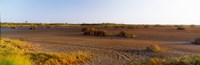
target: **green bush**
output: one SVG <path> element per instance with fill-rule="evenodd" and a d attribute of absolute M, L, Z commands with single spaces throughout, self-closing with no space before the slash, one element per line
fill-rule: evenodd
<path fill-rule="evenodd" d="M 160 46 L 158 45 L 157 45 L 153 44 L 155 45 L 151 45 L 145 49 L 148 51 L 153 52 L 158 53 L 156 52 L 161 52 Z"/>

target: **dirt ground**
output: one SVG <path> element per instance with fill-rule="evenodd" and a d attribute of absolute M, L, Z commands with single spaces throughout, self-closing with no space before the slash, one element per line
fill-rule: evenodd
<path fill-rule="evenodd" d="M 29 28 L 28 27 L 24 27 L 15 29 L 5 28 L 1 28 L 1 36 L 2 38 L 6 38 L 17 39 L 29 42 L 39 46 L 41 47 L 36 49 L 46 52 L 56 52 L 54 53 L 61 52 L 66 53 L 78 51 L 88 51 L 92 53 L 95 57 L 93 61 L 87 63 L 87 65 L 128 65 L 132 62 L 146 61 L 147 58 L 156 57 L 171 57 L 184 55 L 188 55 L 199 54 L 200 52 L 200 45 L 194 45 L 190 43 L 196 39 L 194 38 L 200 37 L 200 27 L 187 28 L 187 30 L 178 30 L 177 31 L 175 27 L 161 27 L 139 28 L 133 29 L 121 28 L 117 28 L 109 27 L 105 28 L 101 27 L 97 27 L 97 29 L 105 30 L 109 32 L 109 36 L 103 37 L 88 36 L 82 35 L 81 29 L 84 27 L 79 27 L 67 26 L 69 27 L 65 27 L 43 28 L 38 28 L 35 30 L 29 30 Z M 156 44 L 160 45 L 164 52 L 158 53 L 147 52 L 143 49 L 152 44 Z M 124 38 L 115 36 L 111 36 L 117 33 L 122 30 L 137 35 L 137 37 L 135 38 Z"/>

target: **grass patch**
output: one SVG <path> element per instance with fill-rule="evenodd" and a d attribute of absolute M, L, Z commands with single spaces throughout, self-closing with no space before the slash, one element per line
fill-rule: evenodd
<path fill-rule="evenodd" d="M 4 39 L 0 39 L 1 40 L 0 45 L 0 65 L 77 65 L 82 64 L 86 62 L 91 60 L 92 58 L 92 54 L 88 53 L 90 52 L 85 52 L 81 51 L 68 54 L 51 53 L 35 52 L 30 50 L 31 45 L 25 42 L 24 42 L 17 40 Z"/>
<path fill-rule="evenodd" d="M 151 58 L 146 62 L 135 62 L 130 65 L 200 65 L 200 55 L 196 55 L 194 56 L 188 56 L 176 57 L 163 59 L 157 58 Z"/>

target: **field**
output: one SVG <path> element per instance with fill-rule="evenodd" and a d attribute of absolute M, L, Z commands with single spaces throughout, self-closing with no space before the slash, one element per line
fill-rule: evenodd
<path fill-rule="evenodd" d="M 84 64 L 91 65 L 130 65 L 131 63 L 140 62 L 145 62 L 153 58 L 165 59 L 166 58 L 172 58 L 186 56 L 195 56 L 199 54 L 200 52 L 200 45 L 195 44 L 191 44 L 195 41 L 195 39 L 200 37 L 200 26 L 196 25 L 197 26 L 189 25 L 179 25 L 181 26 L 173 25 L 129 25 L 105 24 L 97 25 L 99 24 L 91 25 L 87 24 L 83 25 L 69 25 L 71 24 L 65 25 L 67 24 L 59 25 L 33 25 L 29 24 L 23 25 L 20 24 L 12 25 L 5 24 L 1 26 L 1 37 L 3 38 L 16 39 L 28 42 L 38 47 L 34 49 L 42 52 L 59 53 L 72 53 L 78 51 L 91 52 L 91 53 L 94 57 L 94 59 L 89 62 L 88 62 Z M 84 31 L 82 29 L 85 28 L 92 28 L 96 30 L 105 31 L 106 35 L 93 35 L 83 35 Z M 151 51 L 150 46 L 157 47 L 155 53 L 155 50 Z M 120 35 L 121 30 L 122 31 L 126 33 L 124 35 Z M 146 48 L 150 49 L 150 51 L 146 49 Z M 181 27 L 183 28 L 178 28 Z"/>

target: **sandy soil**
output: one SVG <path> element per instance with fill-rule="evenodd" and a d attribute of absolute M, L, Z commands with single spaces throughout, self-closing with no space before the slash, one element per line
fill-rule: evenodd
<path fill-rule="evenodd" d="M 22 28 L 14 29 L 5 28 L 1 28 L 1 37 L 6 38 L 18 39 L 21 40 L 33 43 L 33 44 L 40 45 L 40 48 L 37 48 L 38 50 L 46 52 L 62 52 L 67 53 L 77 51 L 89 51 L 94 54 L 95 57 L 93 61 L 92 61 L 86 64 L 91 65 L 127 65 L 131 63 L 132 62 L 144 61 L 148 58 L 155 57 L 170 57 L 184 55 L 199 54 L 200 52 L 200 46 L 191 44 L 191 43 L 196 37 L 200 37 L 200 27 L 191 28 L 187 28 L 187 30 L 176 30 L 176 28 L 172 27 L 153 27 L 149 28 L 127 29 L 118 29 L 109 27 L 107 28 L 97 28 L 100 29 L 106 30 L 109 32 L 109 36 L 105 37 L 101 37 L 89 36 L 82 35 L 81 31 L 82 27 L 57 27 L 49 29 L 47 28 L 37 28 L 37 30 L 29 30 L 29 28 L 25 27 Z M 152 44 L 156 44 L 160 45 L 164 52 L 160 53 L 153 53 L 144 51 L 145 48 Z M 117 33 L 122 30 L 135 34 L 138 36 L 135 38 L 123 38 L 114 36 L 110 36 Z"/>

